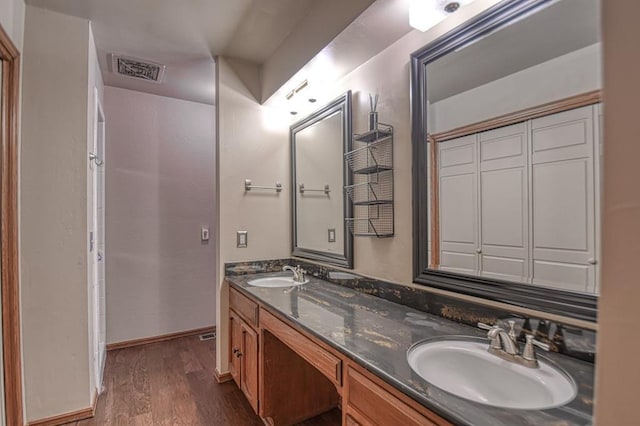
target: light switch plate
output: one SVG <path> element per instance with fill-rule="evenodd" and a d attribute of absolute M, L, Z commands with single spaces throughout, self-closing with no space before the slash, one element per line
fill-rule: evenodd
<path fill-rule="evenodd" d="M 336 242 L 336 230 L 332 228 L 330 229 L 328 229 L 328 242 Z"/>
<path fill-rule="evenodd" d="M 207 227 L 202 227 L 201 230 L 201 240 L 202 242 L 206 242 L 209 241 L 209 228 Z"/>
<path fill-rule="evenodd" d="M 240 248 L 247 248 L 248 246 L 248 231 L 237 231 L 237 247 Z"/>

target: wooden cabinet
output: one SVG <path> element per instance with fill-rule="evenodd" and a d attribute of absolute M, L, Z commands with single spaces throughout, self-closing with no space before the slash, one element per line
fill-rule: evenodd
<path fill-rule="evenodd" d="M 242 339 L 240 319 L 234 311 L 230 311 L 229 322 L 230 343 L 229 348 L 229 367 L 230 373 L 235 383 L 239 386 L 241 382 L 240 369 L 240 358 L 236 355 L 241 349 L 241 343 Z"/>
<path fill-rule="evenodd" d="M 257 330 L 250 325 L 257 326 L 258 316 L 258 304 L 231 288 L 230 295 L 230 305 L 229 324 L 230 338 L 229 367 L 232 378 L 244 393 L 255 412 L 258 413 L 259 407 L 258 393 L 259 389 L 259 336 Z"/>
<path fill-rule="evenodd" d="M 352 366 L 347 369 L 346 386 L 346 407 L 342 407 L 345 412 L 345 424 L 350 424 L 365 426 L 401 425 L 406 426 L 441 426 L 450 424 L 438 416 L 423 408 L 419 411 L 403 401 L 406 397 L 400 398 L 394 395 L 380 384 L 376 383 L 376 379 L 368 373 L 356 371 Z"/>
<path fill-rule="evenodd" d="M 349 359 L 343 354 L 287 321 L 278 317 L 236 289 L 231 288 L 229 319 L 230 344 L 229 353 L 229 367 L 232 378 L 243 392 L 254 410 L 268 425 L 291 425 L 313 417 L 339 406 L 342 400 L 343 426 L 383 426 L 392 425 L 415 426 L 450 426 L 450 423 L 441 418 Z"/>
<path fill-rule="evenodd" d="M 258 412 L 258 349 L 258 334 L 247 325 L 241 322 L 241 352 L 239 357 L 240 361 L 240 387 L 246 396 L 250 404 L 256 413 Z"/>

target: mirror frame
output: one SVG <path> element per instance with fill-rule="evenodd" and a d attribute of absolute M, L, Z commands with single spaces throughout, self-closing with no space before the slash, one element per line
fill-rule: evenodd
<path fill-rule="evenodd" d="M 342 112 L 343 154 L 352 149 L 352 92 L 348 91 L 318 110 L 290 126 L 291 162 L 292 210 L 292 256 L 323 262 L 346 268 L 353 269 L 353 236 L 349 230 L 344 219 L 352 216 L 352 204 L 343 188 L 339 189 L 343 198 L 343 226 L 344 240 L 343 254 L 330 253 L 316 250 L 302 248 L 298 246 L 297 235 L 297 193 L 296 170 L 296 150 L 295 137 L 297 133 L 337 112 Z M 341 159 L 343 172 L 343 186 L 352 184 L 352 177 L 343 158 Z"/>
<path fill-rule="evenodd" d="M 428 170 L 427 153 L 429 149 L 427 128 L 426 65 L 455 50 L 460 49 L 476 40 L 513 23 L 549 4 L 553 0 L 505 0 L 462 24 L 426 46 L 411 54 L 410 64 L 411 72 L 412 167 L 413 231 L 413 281 L 416 283 L 461 294 L 587 321 L 596 322 L 598 297 L 594 295 L 544 287 L 538 287 L 522 283 L 491 279 L 429 269 L 428 264 L 428 203 L 429 189 L 427 183 Z"/>

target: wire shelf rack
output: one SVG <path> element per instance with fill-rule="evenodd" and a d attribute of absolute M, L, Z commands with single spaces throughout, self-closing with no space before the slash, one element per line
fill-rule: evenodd
<path fill-rule="evenodd" d="M 354 206 L 363 205 L 369 205 L 388 204 L 393 202 L 393 178 L 392 171 L 388 170 L 372 175 L 371 178 L 361 179 L 356 178 L 356 184 L 345 186 L 345 189 Z"/>
<path fill-rule="evenodd" d="M 354 206 L 355 212 L 354 218 L 349 218 L 345 219 L 351 233 L 355 236 L 373 236 L 381 238 L 386 237 L 390 237 L 394 235 L 394 223 L 393 204 L 381 204 L 377 205 L 368 205 Z"/>
<path fill-rule="evenodd" d="M 354 145 L 355 149 L 345 154 L 345 159 L 351 171 L 355 174 L 370 174 L 393 169 L 393 152 L 392 135 L 385 134 L 384 137 L 373 142 L 358 141 L 354 138 Z"/>
<path fill-rule="evenodd" d="M 386 237 L 394 236 L 394 206 L 393 202 L 394 194 L 393 169 L 393 127 L 389 125 L 378 123 L 377 127 L 365 133 L 353 135 L 353 150 L 345 154 L 345 160 L 352 174 L 353 183 L 344 187 L 353 205 L 353 217 L 344 219 L 353 236 Z"/>

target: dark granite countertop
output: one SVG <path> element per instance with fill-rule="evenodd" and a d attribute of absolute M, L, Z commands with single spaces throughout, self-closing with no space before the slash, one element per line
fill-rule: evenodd
<path fill-rule="evenodd" d="M 578 395 L 572 402 L 562 407 L 544 410 L 519 410 L 491 407 L 463 399 L 434 387 L 413 372 L 406 359 L 406 351 L 412 344 L 427 338 L 450 335 L 483 336 L 482 332 L 471 327 L 435 316 L 367 294 L 311 277 L 310 282 L 289 292 L 284 292 L 282 288 L 264 288 L 249 286 L 246 281 L 260 277 L 284 275 L 281 273 L 269 273 L 232 276 L 225 277 L 235 287 L 256 299 L 336 349 L 426 407 L 456 424 L 484 426 L 508 426 L 525 425 L 548 426 L 592 425 L 594 368 L 592 364 L 557 354 L 544 354 L 572 375 L 578 385 Z"/>

